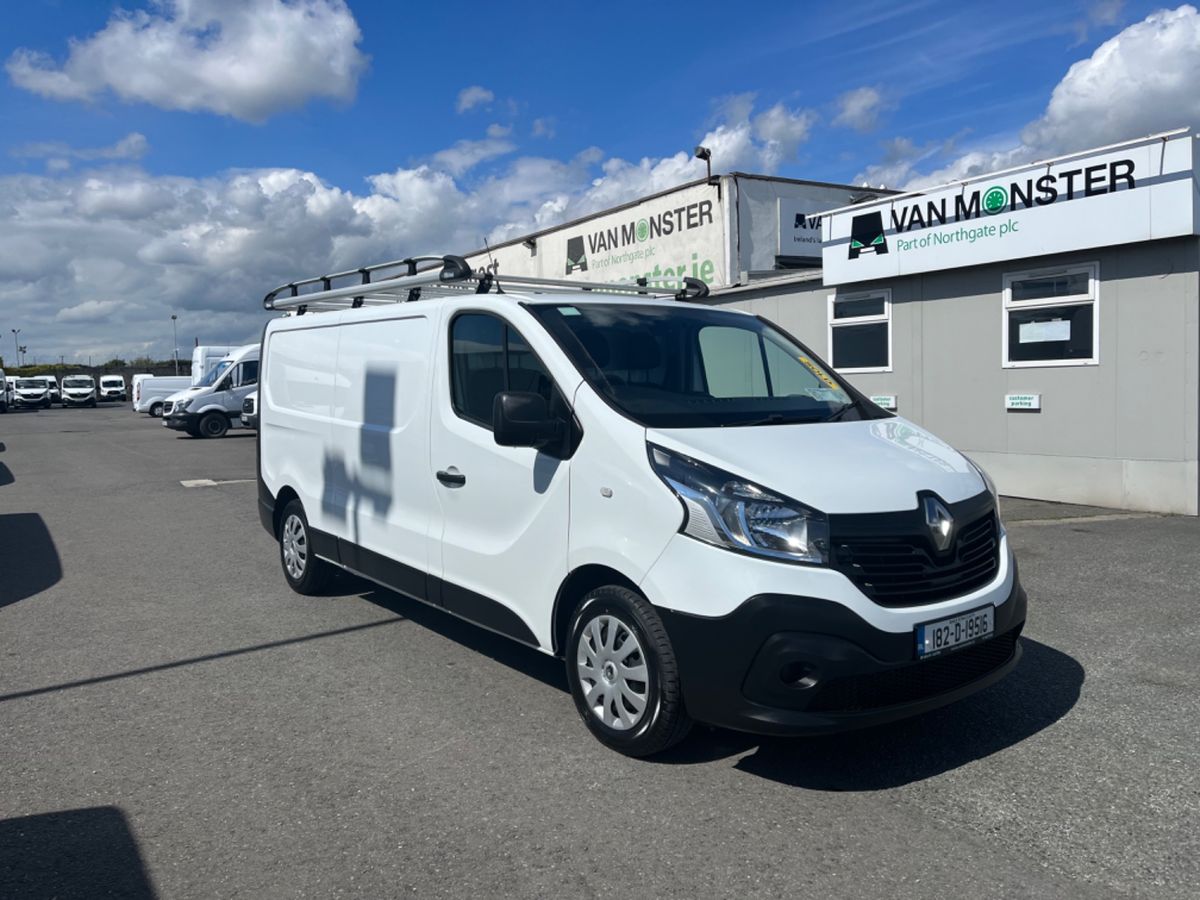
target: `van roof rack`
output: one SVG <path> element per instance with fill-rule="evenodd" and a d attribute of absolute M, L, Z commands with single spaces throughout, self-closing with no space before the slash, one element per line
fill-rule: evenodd
<path fill-rule="evenodd" d="M 267 293 L 262 302 L 266 310 L 293 311 L 297 314 L 413 301 L 436 296 L 459 296 L 465 293 L 504 293 L 504 288 L 526 288 L 541 292 L 586 292 L 683 300 L 697 300 L 708 296 L 708 286 L 699 279 L 685 277 L 683 287 L 675 292 L 650 288 L 644 278 L 630 284 L 587 282 L 500 274 L 493 271 L 475 271 L 461 255 L 411 257 L 286 283 Z"/>

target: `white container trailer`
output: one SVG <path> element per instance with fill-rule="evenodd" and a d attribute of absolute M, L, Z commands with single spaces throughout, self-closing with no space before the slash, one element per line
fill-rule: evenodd
<path fill-rule="evenodd" d="M 213 366 L 239 348 L 237 346 L 215 345 L 199 345 L 194 348 L 192 356 L 191 385 L 197 385 L 206 377 Z"/>

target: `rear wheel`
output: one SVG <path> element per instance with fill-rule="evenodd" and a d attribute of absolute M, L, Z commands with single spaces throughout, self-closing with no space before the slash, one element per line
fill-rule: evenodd
<path fill-rule="evenodd" d="M 283 511 L 280 522 L 279 537 L 281 562 L 285 578 L 292 589 L 301 594 L 312 595 L 321 593 L 329 582 L 334 570 L 330 564 L 316 557 L 312 551 L 309 526 L 301 502 L 296 499 L 289 502 Z"/>
<path fill-rule="evenodd" d="M 207 438 L 219 438 L 224 436 L 228 430 L 229 424 L 227 417 L 220 413 L 214 412 L 210 412 L 202 417 L 198 425 L 198 429 L 202 437 Z"/>
<path fill-rule="evenodd" d="M 163 409 L 163 404 L 160 402 L 154 402 L 149 409 L 149 415 L 156 418 L 161 417 Z"/>
<path fill-rule="evenodd" d="M 611 584 L 591 591 L 573 616 L 566 653 L 567 674 L 576 707 L 589 730 L 605 745 L 629 756 L 642 757 L 661 752 L 683 739 L 692 725 L 684 707 L 677 665 L 672 647 L 660 617 L 649 602 L 633 590 Z"/>

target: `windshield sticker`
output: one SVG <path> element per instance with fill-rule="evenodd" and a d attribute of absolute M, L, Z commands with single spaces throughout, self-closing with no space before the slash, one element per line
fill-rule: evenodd
<path fill-rule="evenodd" d="M 836 382 L 826 373 L 812 360 L 802 355 L 796 358 L 807 368 L 820 380 L 833 390 L 840 391 L 840 389 Z"/>
<path fill-rule="evenodd" d="M 561 306 L 557 308 L 560 314 L 564 316 L 578 316 L 582 314 L 576 307 L 570 306 Z"/>
<path fill-rule="evenodd" d="M 836 389 L 820 388 L 810 388 L 805 390 L 805 393 L 813 399 L 819 402 L 830 403 L 836 403 L 841 401 L 841 391 Z"/>

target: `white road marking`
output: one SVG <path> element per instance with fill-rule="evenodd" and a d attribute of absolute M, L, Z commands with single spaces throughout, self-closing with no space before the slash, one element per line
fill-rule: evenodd
<path fill-rule="evenodd" d="M 208 487 L 232 484 L 254 483 L 257 479 L 242 479 L 220 480 L 205 479 L 180 480 L 180 485 L 186 488 Z"/>

